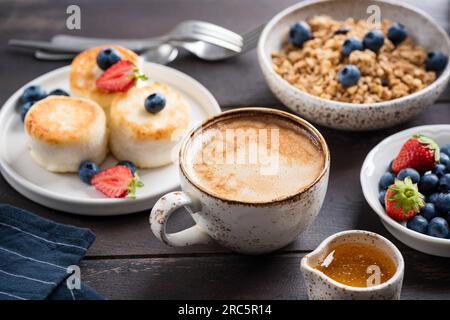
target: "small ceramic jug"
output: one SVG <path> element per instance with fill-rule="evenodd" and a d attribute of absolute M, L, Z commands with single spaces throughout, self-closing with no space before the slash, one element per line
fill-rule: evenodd
<path fill-rule="evenodd" d="M 337 233 L 331 236 L 326 239 L 312 252 L 304 257 L 301 261 L 301 270 L 303 273 L 308 296 L 310 300 L 398 300 L 400 297 L 404 272 L 404 260 L 399 250 L 395 247 L 393 243 L 378 234 L 366 231 L 354 230 Z M 346 285 L 338 282 L 332 279 L 322 272 L 315 268 L 320 264 L 335 247 L 344 243 L 358 243 L 372 245 L 380 249 L 391 258 L 396 266 L 396 271 L 392 277 L 387 281 L 375 286 L 367 287 L 355 287 Z"/>

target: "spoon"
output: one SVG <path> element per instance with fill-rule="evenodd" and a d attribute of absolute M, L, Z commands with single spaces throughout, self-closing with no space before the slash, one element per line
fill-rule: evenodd
<path fill-rule="evenodd" d="M 146 61 L 164 65 L 169 63 L 176 59 L 179 53 L 177 48 L 169 44 L 164 44 L 159 46 L 149 49 L 143 52 L 140 56 Z M 72 53 L 51 53 L 43 50 L 39 50 L 35 52 L 35 58 L 42 60 L 56 61 L 61 60 L 68 60 L 73 59 L 76 55 Z"/>
<path fill-rule="evenodd" d="M 176 59 L 179 53 L 178 49 L 170 44 L 164 44 L 157 47 L 144 51 L 140 56 L 143 60 L 150 62 L 164 65 L 168 64 Z"/>
<path fill-rule="evenodd" d="M 181 48 L 187 51 L 201 59 L 208 61 L 214 61 L 223 60 L 238 55 L 236 52 L 222 47 L 200 41 L 185 42 L 183 41 L 172 41 L 169 43 L 163 44 L 159 46 L 151 48 L 143 52 L 141 55 L 145 61 L 163 64 L 167 64 L 178 58 L 179 50 L 176 48 Z M 35 52 L 35 58 L 42 60 L 69 60 L 74 58 L 77 54 L 69 53 L 53 53 L 41 50 Z"/>

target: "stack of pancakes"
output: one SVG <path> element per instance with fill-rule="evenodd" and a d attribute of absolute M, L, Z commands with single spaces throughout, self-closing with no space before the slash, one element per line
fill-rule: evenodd
<path fill-rule="evenodd" d="M 70 77 L 70 87 L 73 97 L 57 96 L 50 96 L 34 104 L 25 117 L 25 129 L 28 136 L 31 155 L 36 162 L 49 171 L 58 172 L 77 172 L 81 162 L 88 160 L 101 164 L 108 153 L 108 145 L 112 154 L 119 160 L 131 161 L 140 168 L 150 168 L 165 165 L 172 161 L 171 155 L 179 139 L 189 126 L 190 110 L 188 103 L 179 92 L 162 83 L 140 83 L 125 92 L 109 92 L 96 87 L 96 80 L 103 72 L 97 65 L 96 58 L 99 52 L 106 48 L 113 48 L 119 51 L 123 59 L 128 60 L 139 67 L 139 58 L 134 52 L 116 45 L 109 45 L 89 49 L 79 54 L 72 62 Z M 145 108 L 144 102 L 148 96 L 155 93 L 162 94 L 166 100 L 165 108 L 157 113 L 149 113 Z"/>

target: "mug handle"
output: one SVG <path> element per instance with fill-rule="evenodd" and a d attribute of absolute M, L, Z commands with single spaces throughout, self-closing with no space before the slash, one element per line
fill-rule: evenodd
<path fill-rule="evenodd" d="M 174 233 L 166 233 L 166 225 L 172 213 L 179 208 L 184 207 L 189 208 L 188 212 L 197 212 L 195 202 L 187 193 L 180 191 L 176 191 L 167 194 L 160 198 L 153 207 L 150 214 L 149 220 L 153 234 L 161 241 L 167 245 L 175 247 L 186 246 L 197 244 L 207 244 L 212 242 L 212 238 L 204 231 L 197 224 L 187 229 Z"/>

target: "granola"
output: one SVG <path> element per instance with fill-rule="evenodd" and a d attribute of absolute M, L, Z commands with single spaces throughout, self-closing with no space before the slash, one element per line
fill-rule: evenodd
<path fill-rule="evenodd" d="M 425 63 L 427 56 L 427 52 L 424 48 L 417 45 L 409 37 L 404 41 L 396 46 L 386 37 L 388 29 L 392 22 L 384 19 L 379 25 L 368 24 L 365 20 L 356 20 L 349 18 L 344 21 L 337 21 L 328 16 L 316 16 L 308 20 L 313 37 L 304 43 L 301 48 L 293 46 L 286 38 L 281 51 L 272 53 L 272 65 L 274 70 L 284 79 L 294 86 L 313 95 L 326 99 L 354 103 L 375 103 L 402 97 L 418 91 L 432 83 L 436 78 L 436 72 L 426 70 Z M 368 49 L 352 51 L 349 56 L 342 56 L 341 51 L 343 42 L 350 37 L 356 37 L 361 40 L 368 31 L 375 28 L 382 30 L 385 36 L 384 44 L 378 53 L 372 51 Z M 338 81 L 338 72 L 347 64 L 355 65 L 360 69 L 361 77 L 356 85 L 345 87 Z"/>

